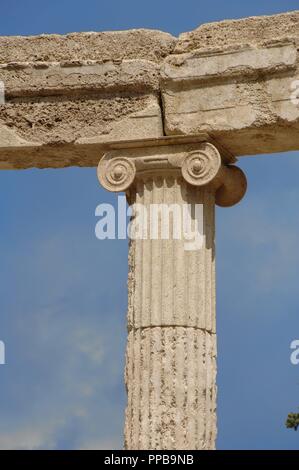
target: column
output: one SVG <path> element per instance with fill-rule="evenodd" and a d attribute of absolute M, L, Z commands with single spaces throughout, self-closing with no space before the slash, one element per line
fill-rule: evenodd
<path fill-rule="evenodd" d="M 129 203 L 132 207 L 132 222 L 141 221 L 145 236 L 130 240 L 128 290 L 128 339 L 126 357 L 125 382 L 128 395 L 125 425 L 125 449 L 214 449 L 216 437 L 216 326 L 215 303 L 215 226 L 214 215 L 215 203 L 224 206 L 235 204 L 242 198 L 246 190 L 246 179 L 241 170 L 234 166 L 209 142 L 183 143 L 175 139 L 169 146 L 162 139 L 153 145 L 113 151 L 105 155 L 99 164 L 98 173 L 101 184 L 110 191 L 126 191 Z M 181 230 L 179 238 L 175 223 L 183 222 L 184 212 L 187 208 L 193 230 L 197 227 L 202 246 L 191 245 L 192 241 L 185 239 Z M 150 231 L 154 208 L 159 225 L 159 231 Z M 196 225 L 195 204 L 201 208 L 201 224 Z M 166 230 L 162 236 L 161 226 Z"/>

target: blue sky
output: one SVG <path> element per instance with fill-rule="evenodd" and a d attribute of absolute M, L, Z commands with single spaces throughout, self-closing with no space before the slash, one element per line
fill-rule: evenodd
<path fill-rule="evenodd" d="M 0 250 L 1 256 L 0 285 L 0 339 L 6 343 L 7 364 L 0 367 L 0 448 L 70 449 L 83 448 L 119 448 L 122 444 L 123 417 L 125 402 L 123 379 L 126 305 L 127 241 L 99 241 L 94 237 L 95 207 L 101 202 L 115 202 L 116 198 L 98 187 L 95 169 L 70 168 L 61 170 L 0 171 Z M 241 204 L 230 209 L 217 209 L 217 308 L 218 330 L 218 449 L 299 449 L 299 434 L 284 428 L 286 414 L 299 408 L 299 367 L 290 364 L 290 342 L 299 338 L 298 304 L 299 226 L 298 198 L 299 151 L 285 154 L 242 158 L 240 164 L 247 174 L 249 185 L 247 195 Z M 3 0 L 1 4 L 0 35 L 8 35 L 112 30 L 144 27 L 164 30 L 176 35 L 210 21 L 281 12 L 298 8 L 298 1 L 281 0 L 242 2 L 153 0 L 149 2 L 134 1 L 54 0 L 45 2 L 34 0 Z"/>

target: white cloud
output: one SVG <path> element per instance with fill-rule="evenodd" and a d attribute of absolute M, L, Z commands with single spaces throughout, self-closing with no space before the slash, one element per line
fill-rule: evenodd
<path fill-rule="evenodd" d="M 103 448 L 119 448 L 122 437 L 123 419 L 123 345 L 126 332 L 118 311 L 107 309 L 104 302 L 109 278 L 107 273 L 106 283 L 101 281 L 101 270 L 96 263 L 91 263 L 91 258 L 96 258 L 92 247 L 86 244 L 85 250 L 78 250 L 78 256 L 74 255 L 73 246 L 70 250 L 68 232 L 39 242 L 23 253 L 21 245 L 11 257 L 12 266 L 21 266 L 14 274 L 17 292 L 8 303 L 11 313 L 7 318 L 11 325 L 12 337 L 6 341 L 8 369 L 11 375 L 0 389 L 0 449 L 42 449 L 73 448 L 90 447 Z M 112 436 L 119 435 L 119 442 Z"/>
<path fill-rule="evenodd" d="M 115 438 L 99 440 L 92 440 L 88 442 L 83 442 L 80 447 L 80 450 L 119 450 L 122 448 L 122 444 L 120 439 L 119 437 L 115 437 Z"/>
<path fill-rule="evenodd" d="M 223 240 L 233 250 L 228 256 L 235 257 L 232 269 L 237 270 L 240 276 L 248 276 L 248 286 L 253 282 L 255 291 L 270 291 L 276 289 L 286 289 L 290 290 L 297 289 L 297 276 L 299 260 L 298 242 L 299 238 L 299 212 L 297 212 L 297 206 L 293 205 L 293 210 L 284 210 L 289 207 L 289 200 L 299 199 L 299 190 L 294 197 L 294 188 L 287 189 L 279 197 L 279 205 L 275 199 L 268 198 L 262 199 L 259 194 L 245 205 L 237 210 L 225 213 L 223 225 Z M 225 257 L 226 253 L 219 254 Z"/>
<path fill-rule="evenodd" d="M 0 433 L 0 450 L 28 450 L 51 449 L 55 448 L 55 435 L 61 427 L 62 423 L 58 421 L 55 423 L 48 421 L 42 426 L 43 423 L 39 423 L 33 426 L 29 425 L 22 427 L 10 432 L 4 433 L 5 432 Z"/>

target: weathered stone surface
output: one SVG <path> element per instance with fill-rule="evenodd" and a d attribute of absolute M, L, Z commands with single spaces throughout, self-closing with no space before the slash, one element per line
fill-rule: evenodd
<path fill-rule="evenodd" d="M 131 119 L 145 116 L 148 108 L 148 116 L 159 116 L 159 107 L 155 98 L 148 96 L 136 96 L 129 97 L 124 95 L 113 99 L 100 96 L 94 97 L 84 96 L 79 99 L 56 98 L 50 97 L 43 99 L 10 102 L 0 107 L 0 123 L 16 131 L 19 136 L 30 142 L 37 142 L 43 144 L 75 143 L 78 139 L 85 142 L 92 138 L 99 139 L 102 134 L 108 139 L 110 133 L 117 124 L 127 119 Z"/>
<path fill-rule="evenodd" d="M 155 63 L 143 60 L 134 60 L 117 63 L 111 61 L 104 64 L 83 64 L 64 68 L 60 64 L 46 63 L 43 68 L 35 68 L 34 64 L 28 64 L 22 68 L 15 67 L 0 66 L 0 77 L 5 83 L 5 103 L 0 105 L 0 168 L 63 167 L 73 163 L 83 166 L 96 166 L 101 155 L 97 152 L 102 150 L 101 144 L 109 141 L 159 136 L 163 134 L 163 129 L 159 98 L 159 73 Z M 66 146 L 71 144 L 76 145 L 70 158 Z M 83 145 L 97 147 L 86 154 Z"/>
<path fill-rule="evenodd" d="M 72 33 L 65 35 L 45 35 L 25 37 L 21 36 L 14 36 L 0 37 L 0 63 L 37 62 L 61 62 L 70 63 L 78 61 L 94 60 L 96 61 L 115 60 L 144 59 L 159 63 L 165 57 L 172 51 L 175 45 L 176 39 L 169 34 L 160 31 L 143 29 L 133 29 L 125 31 Z"/>
<path fill-rule="evenodd" d="M 108 61 L 104 63 L 100 63 L 95 61 L 87 61 L 80 63 L 74 63 L 67 66 L 60 63 L 50 62 L 39 63 L 38 68 L 34 62 L 23 64 L 15 64 L 14 66 L 5 64 L 0 65 L 0 76 L 5 85 L 5 95 L 8 100 L 17 97 L 55 96 L 59 95 L 76 97 L 88 92 L 93 94 L 102 93 L 113 93 L 118 94 L 122 92 L 134 94 L 159 90 L 159 67 L 153 63 L 146 60 L 133 60 L 115 61 Z"/>
<path fill-rule="evenodd" d="M 218 49 L 203 52 L 197 51 L 193 53 L 169 56 L 165 61 L 163 69 L 163 76 L 165 80 L 201 80 L 203 81 L 221 77 L 221 79 L 243 77 L 248 79 L 249 77 L 257 78 L 271 74 L 290 70 L 292 71 L 296 70 L 297 54 L 297 48 L 294 41 L 284 40 L 284 41 L 264 43 L 258 47 L 254 47 L 247 45 L 240 45 L 236 47 L 225 47 Z"/>
<path fill-rule="evenodd" d="M 200 329 L 173 326 L 173 327 L 156 327 L 133 330 L 129 332 L 126 360 L 126 382 L 128 390 L 128 403 L 126 411 L 125 442 L 125 449 L 166 450 L 210 450 L 215 448 L 216 432 L 216 398 L 217 394 L 216 379 L 216 335 Z"/>
<path fill-rule="evenodd" d="M 64 36 L 48 35 L 29 37 L 0 37 L 0 78 L 5 84 L 5 104 L 0 104 L 0 168 L 61 167 L 70 165 L 95 166 L 103 153 L 106 144 L 113 141 L 159 137 L 163 135 L 208 133 L 236 156 L 241 155 L 295 150 L 299 148 L 299 107 L 294 96 L 294 82 L 299 79 L 298 51 L 299 37 L 299 11 L 278 15 L 219 22 L 203 25 L 189 33 L 184 33 L 177 39 L 166 33 L 149 30 L 139 30 L 98 33 L 75 33 Z"/>
<path fill-rule="evenodd" d="M 150 204 L 179 204 L 182 209 L 183 204 L 204 204 L 204 231 L 206 239 L 206 246 L 202 249 L 188 250 L 188 243 L 184 240 L 175 240 L 172 236 L 164 240 L 151 239 L 148 232 L 148 239 L 134 241 L 131 253 L 131 267 L 134 277 L 129 305 L 128 321 L 129 329 L 134 329 L 157 326 L 169 326 L 173 325 L 198 328 L 215 333 L 215 294 L 213 287 L 215 282 L 214 275 L 214 192 L 187 184 L 183 177 L 170 174 L 161 177 L 157 168 L 156 177 L 146 176 L 138 176 L 138 181 L 134 193 L 134 202 L 143 205 L 150 212 Z"/>
<path fill-rule="evenodd" d="M 203 204 L 205 244 L 200 250 L 186 251 L 183 240 L 174 240 L 171 235 L 167 240 L 155 239 L 131 240 L 129 263 L 129 293 L 128 326 L 129 331 L 126 361 L 126 384 L 128 392 L 125 431 L 125 448 L 130 449 L 211 449 L 215 448 L 216 430 L 216 354 L 215 309 L 214 208 L 214 192 L 192 186 L 170 172 L 168 176 L 161 177 L 158 164 L 155 176 L 139 176 L 136 186 L 132 188 L 130 202 L 144 205 L 149 211 L 151 204 Z"/>
<path fill-rule="evenodd" d="M 181 34 L 174 54 L 167 57 L 161 70 L 166 134 L 196 134 L 200 132 L 208 132 L 236 156 L 241 155 L 295 150 L 299 148 L 299 107 L 294 100 L 294 83 L 299 77 L 298 45 L 299 41 L 299 12 L 291 14 L 222 22 L 202 26 L 193 32 Z"/>
<path fill-rule="evenodd" d="M 155 137 L 163 135 L 162 119 L 158 97 L 154 95 L 132 95 L 120 94 L 113 97 L 106 95 L 89 96 L 83 95 L 77 99 L 70 97 L 50 97 L 21 100 L 16 99 L 0 106 L 0 169 L 13 168 L 28 168 L 32 167 L 43 168 L 49 167 L 58 168 L 75 165 L 80 166 L 96 166 L 105 149 L 105 144 L 114 141 L 151 137 Z"/>
<path fill-rule="evenodd" d="M 71 165 L 96 166 L 103 152 L 103 144 L 113 141 L 162 136 L 163 130 L 159 91 L 159 69 L 158 64 L 174 47 L 175 39 L 169 34 L 156 31 L 142 30 L 99 33 L 80 33 L 63 36 L 51 35 L 32 37 L 0 37 L 0 78 L 5 84 L 5 103 L 0 105 L 0 168 L 61 167 Z"/>
<path fill-rule="evenodd" d="M 196 50 L 204 51 L 217 48 L 224 48 L 228 46 L 238 46 L 241 44 L 248 44 L 257 45 L 261 44 L 265 41 L 283 39 L 289 37 L 298 38 L 299 32 L 299 10 L 291 12 L 268 16 L 251 17 L 234 20 L 227 20 L 200 25 L 195 31 L 182 33 L 179 37 L 174 52 L 176 54 L 188 52 Z"/>

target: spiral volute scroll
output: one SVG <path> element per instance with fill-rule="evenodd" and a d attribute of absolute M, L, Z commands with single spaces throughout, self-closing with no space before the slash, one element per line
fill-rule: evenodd
<path fill-rule="evenodd" d="M 117 192 L 126 191 L 130 187 L 134 180 L 136 175 L 136 169 L 133 160 L 125 157 L 119 157 L 108 160 L 102 159 L 99 164 L 97 173 L 99 181 L 104 188 L 109 191 L 113 192 Z"/>
<path fill-rule="evenodd" d="M 199 149 L 191 152 L 186 156 L 183 162 L 181 171 L 184 178 L 189 184 L 196 186 L 205 186 L 215 179 L 221 167 L 221 157 L 217 149 L 212 144 L 206 143 L 201 145 Z"/>

